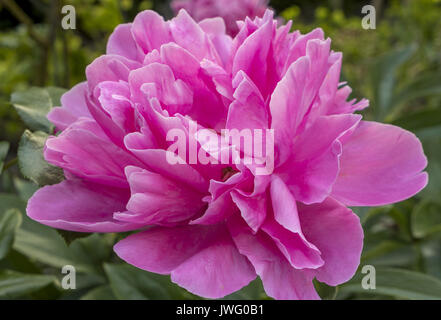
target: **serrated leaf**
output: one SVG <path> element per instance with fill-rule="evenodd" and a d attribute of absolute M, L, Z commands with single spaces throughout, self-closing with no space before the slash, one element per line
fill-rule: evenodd
<path fill-rule="evenodd" d="M 60 97 L 64 89 L 51 87 L 52 88 L 42 88 L 32 87 L 25 91 L 15 92 L 11 95 L 11 102 L 17 111 L 23 121 L 29 128 L 35 131 L 39 130 L 44 132 L 51 133 L 53 129 L 53 126 L 46 117 L 48 113 L 54 106 L 58 106 L 60 103 Z"/>
<path fill-rule="evenodd" d="M 55 281 L 55 276 L 44 275 L 24 274 L 7 270 L 8 271 L 0 271 L 0 298 L 14 298 L 22 296 L 36 291 L 47 286 Z"/>
<path fill-rule="evenodd" d="M 434 277 L 418 272 L 408 270 L 392 268 L 376 268 L 376 289 L 364 289 L 361 284 L 363 277 L 367 276 L 367 274 L 363 274 L 359 271 L 348 283 L 344 284 L 340 287 L 340 290 L 346 292 L 355 292 L 367 294 L 392 296 L 400 299 L 433 300 L 441 299 L 441 281 Z"/>
<path fill-rule="evenodd" d="M 119 299 L 126 300 L 151 300 L 174 299 L 188 299 L 193 297 L 193 296 L 170 281 L 170 277 L 151 273 L 126 264 L 105 264 L 104 268 L 107 275 L 114 294 Z"/>
<path fill-rule="evenodd" d="M 18 159 L 19 167 L 23 175 L 37 184 L 41 186 L 58 183 L 64 179 L 62 169 L 51 165 L 44 160 L 43 151 L 45 142 L 48 137 L 46 133 L 39 131 L 33 133 L 26 129 L 20 140 L 18 151 Z"/>
<path fill-rule="evenodd" d="M 13 244 L 15 232 L 19 227 L 22 221 L 22 216 L 20 212 L 16 209 L 10 209 L 0 216 L 0 259 L 3 259 L 8 253 Z"/>
<path fill-rule="evenodd" d="M 4 165 L 4 161 L 6 157 L 9 150 L 9 142 L 3 141 L 1 141 L 0 144 L 0 174 L 3 170 Z"/>

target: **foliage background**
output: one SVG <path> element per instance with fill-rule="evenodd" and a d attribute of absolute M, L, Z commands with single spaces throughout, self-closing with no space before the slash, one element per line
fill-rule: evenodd
<path fill-rule="evenodd" d="M 84 68 L 104 51 L 107 38 L 117 24 L 131 21 L 139 10 L 154 9 L 169 18 L 171 14 L 167 1 L 103 0 L 0 0 L 0 295 L 1 299 L 192 299 L 196 297 L 173 285 L 167 277 L 151 274 L 122 263 L 112 251 L 113 244 L 123 236 L 114 234 L 81 235 L 57 231 L 31 221 L 25 214 L 26 201 L 40 185 L 51 183 L 58 179 L 57 169 L 47 165 L 40 154 L 45 137 L 53 130 L 44 117 L 48 110 L 59 103 L 59 97 L 63 90 L 85 79 Z M 412 131 L 422 140 L 429 163 L 430 182 L 427 188 L 416 197 L 395 205 L 373 208 L 353 208 L 361 219 L 365 233 L 365 244 L 360 269 L 352 280 L 336 289 L 316 283 L 323 299 L 441 299 L 441 0 L 367 1 L 331 0 L 272 0 L 271 5 L 284 19 L 294 19 L 294 28 L 306 32 L 320 26 L 333 41 L 333 49 L 344 53 L 343 78 L 349 82 L 356 98 L 367 97 L 372 105 L 364 114 L 365 118 L 399 125 Z M 60 7 L 65 4 L 75 5 L 77 15 L 77 30 L 63 30 L 60 26 Z M 361 26 L 361 7 L 366 4 L 374 4 L 377 10 L 377 30 L 364 30 Z M 267 299 L 258 280 L 228 298 L 239 299 Z M 74 265 L 77 271 L 77 290 L 64 290 L 61 286 L 63 265 Z M 363 265 L 375 265 L 377 278 L 375 290 L 362 290 L 361 283 Z"/>

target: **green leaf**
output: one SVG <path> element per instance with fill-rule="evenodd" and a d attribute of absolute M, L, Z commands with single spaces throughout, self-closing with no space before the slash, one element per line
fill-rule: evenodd
<path fill-rule="evenodd" d="M 13 208 L 17 209 L 21 212 L 25 212 L 26 208 L 26 202 L 21 199 L 21 198 L 14 194 L 4 193 L 0 193 L 0 215 L 8 210 Z"/>
<path fill-rule="evenodd" d="M 31 180 L 40 186 L 58 183 L 63 180 L 63 173 L 60 168 L 53 166 L 46 162 L 43 156 L 43 150 L 45 142 L 48 136 L 46 133 L 38 131 L 33 133 L 26 129 L 20 140 L 18 151 L 19 167 L 23 175 Z"/>
<path fill-rule="evenodd" d="M 104 268 L 110 282 L 110 285 L 116 297 L 123 300 L 149 300 L 172 299 L 188 299 L 193 296 L 171 282 L 170 277 L 154 274 L 134 267 L 126 264 L 105 264 Z"/>
<path fill-rule="evenodd" d="M 36 131 L 38 130 L 51 133 L 53 129 L 53 127 L 46 117 L 49 111 L 55 106 L 60 105 L 60 96 L 66 90 L 59 88 L 42 88 L 32 87 L 25 91 L 15 92 L 11 95 L 11 102 L 17 111 L 21 118 L 29 128 Z"/>
<path fill-rule="evenodd" d="M 7 155 L 9 148 L 9 142 L 3 141 L 1 142 L 0 143 L 0 173 L 3 171 L 4 161 Z"/>
<path fill-rule="evenodd" d="M 393 121 L 392 124 L 414 132 L 419 130 L 426 129 L 432 127 L 441 126 L 441 110 L 435 110 L 424 110 L 409 114 L 406 113 L 399 118 Z"/>
<path fill-rule="evenodd" d="M 396 96 L 395 104 L 402 104 L 418 98 L 426 97 L 441 94 L 441 76 L 440 72 L 436 71 L 437 72 L 423 72 L 422 75 L 413 80 L 402 88 Z"/>
<path fill-rule="evenodd" d="M 104 285 L 95 288 L 91 290 L 87 293 L 81 297 L 81 300 L 116 300 L 116 298 L 110 286 L 108 285 Z"/>
<path fill-rule="evenodd" d="M 368 275 L 357 272 L 356 276 L 349 282 L 340 287 L 341 291 L 346 292 L 355 292 L 368 294 L 381 295 L 381 294 L 391 296 L 402 299 L 415 299 L 430 300 L 441 299 L 441 281 L 434 277 L 418 272 L 401 269 L 389 268 L 376 268 L 376 289 L 364 289 L 361 284 L 363 277 Z"/>
<path fill-rule="evenodd" d="M 441 205 L 437 203 L 425 200 L 419 203 L 414 209 L 412 213 L 412 234 L 417 238 L 423 238 L 427 236 L 436 232 L 441 231 Z"/>
<path fill-rule="evenodd" d="M 416 253 L 413 247 L 408 244 L 395 241 L 391 240 L 384 240 L 373 246 L 371 245 L 366 247 L 361 258 L 361 262 L 365 264 L 369 264 L 377 266 L 400 267 L 410 265 L 416 258 Z M 373 238 L 368 234 L 366 238 Z"/>
<path fill-rule="evenodd" d="M 398 69 L 403 64 L 412 56 L 416 49 L 416 46 L 412 45 L 392 51 L 378 58 L 372 69 L 371 78 L 374 90 L 374 101 L 376 117 L 378 119 L 382 119 L 386 116 L 388 112 L 393 106 L 392 100 L 395 91 L 396 75 Z"/>
<path fill-rule="evenodd" d="M 55 276 L 44 275 L 24 274 L 7 270 L 5 271 L 0 271 L 0 297 L 5 298 L 14 298 L 22 296 L 36 291 L 49 285 L 55 281 Z"/>
<path fill-rule="evenodd" d="M 104 260 L 108 259 L 111 253 L 111 243 L 104 238 L 112 235 L 105 235 L 101 236 L 97 234 L 76 241 L 68 247 L 62 237 L 53 229 L 40 224 L 24 216 L 23 224 L 21 228 L 17 230 L 14 245 L 14 249 L 27 256 L 47 265 L 60 268 L 66 265 L 72 265 L 76 268 L 77 272 L 81 272 L 101 274 L 102 272 L 101 265 Z"/>
<path fill-rule="evenodd" d="M 0 216 L 0 260 L 4 258 L 8 253 L 13 244 L 15 231 L 18 229 L 22 221 L 22 216 L 20 212 L 16 209 L 10 209 Z"/>
<path fill-rule="evenodd" d="M 53 107 L 61 106 L 61 98 L 64 93 L 66 93 L 67 90 L 63 88 L 50 86 L 48 87 L 46 87 L 46 92 L 47 91 L 50 97 L 52 104 Z"/>
<path fill-rule="evenodd" d="M 432 239 L 428 240 L 421 243 L 421 251 L 423 259 L 423 264 L 425 272 L 430 275 L 437 277 L 439 279 L 441 279 L 441 240 L 439 236 Z"/>
<path fill-rule="evenodd" d="M 39 186 L 34 183 L 34 182 L 18 178 L 19 177 L 14 177 L 13 180 L 13 184 L 18 194 L 23 201 L 28 201 L 31 196 L 38 190 Z"/>

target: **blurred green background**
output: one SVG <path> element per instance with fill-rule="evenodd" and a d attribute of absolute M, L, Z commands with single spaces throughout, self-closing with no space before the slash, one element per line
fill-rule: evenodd
<path fill-rule="evenodd" d="M 170 283 L 168 277 L 153 275 L 122 263 L 112 252 L 112 245 L 123 236 L 114 234 L 80 236 L 73 233 L 59 232 L 31 221 L 25 214 L 26 202 L 41 182 L 34 172 L 25 173 L 29 179 L 23 178 L 17 158 L 18 144 L 41 151 L 41 142 L 37 137 L 22 133 L 27 127 L 11 103 L 11 95 L 23 105 L 36 102 L 26 100 L 26 92 L 31 86 L 49 89 L 33 89 L 42 98 L 37 101 L 45 109 L 57 104 L 63 88 L 68 88 L 85 79 L 84 68 L 104 52 L 107 38 L 117 24 L 131 21 L 138 12 L 145 9 L 154 9 L 169 19 L 172 15 L 167 1 L 103 0 L 19 0 L 0 0 L 0 172 L 0 299 L 190 299 L 197 298 Z M 441 0 L 363 1 L 335 0 L 274 0 L 269 4 L 286 20 L 293 19 L 293 28 L 306 32 L 320 26 L 332 40 L 333 50 L 344 52 L 343 77 L 353 89 L 353 97 L 370 99 L 370 108 L 363 112 L 365 118 L 398 125 L 415 133 L 422 140 L 429 163 L 430 182 L 426 189 L 414 198 L 395 205 L 373 208 L 353 208 L 361 219 L 365 233 L 365 245 L 359 271 L 351 281 L 336 289 L 317 283 L 317 288 L 323 299 L 441 299 Z M 60 29 L 60 8 L 66 4 L 75 5 L 77 15 L 76 30 Z M 361 26 L 361 9 L 366 3 L 376 6 L 377 21 L 376 30 L 364 30 Z M 239 299 L 267 299 L 258 280 L 246 288 L 228 297 Z M 73 265 L 76 269 L 77 290 L 63 290 L 61 284 L 63 275 L 60 269 L 65 265 Z M 363 265 L 373 265 L 376 269 L 376 290 L 364 290 L 361 285 Z M 43 160 L 31 158 L 35 163 Z"/>

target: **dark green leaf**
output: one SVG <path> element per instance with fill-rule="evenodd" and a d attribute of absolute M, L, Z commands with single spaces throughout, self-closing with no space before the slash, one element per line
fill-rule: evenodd
<path fill-rule="evenodd" d="M 29 257 L 35 259 L 44 264 L 59 268 L 61 268 L 66 265 L 73 265 L 78 272 L 95 273 L 99 274 L 102 272 L 101 267 L 101 263 L 109 257 L 111 252 L 111 244 L 105 238 L 113 235 L 105 235 L 101 236 L 96 234 L 86 238 L 80 239 L 67 246 L 64 240 L 54 229 L 47 227 L 25 217 L 22 226 L 16 233 L 16 238 L 14 244 L 14 249 Z"/>
<path fill-rule="evenodd" d="M 376 268 L 376 289 L 364 289 L 361 284 L 363 277 L 367 275 L 360 272 L 357 272 L 356 276 L 349 282 L 340 287 L 341 290 L 347 292 L 355 292 L 378 295 L 382 294 L 391 296 L 402 299 L 419 299 L 428 300 L 441 299 L 441 281 L 431 276 L 418 272 L 401 269 L 387 268 Z"/>
<path fill-rule="evenodd" d="M 170 277 L 154 274 L 134 267 L 126 264 L 105 264 L 104 268 L 109 279 L 113 292 L 118 299 L 141 300 L 175 299 L 188 299 L 193 296 L 171 282 Z"/>
<path fill-rule="evenodd" d="M 14 92 L 11 96 L 11 102 L 16 109 L 21 118 L 29 128 L 36 131 L 38 130 L 50 133 L 52 132 L 53 128 L 52 124 L 47 119 L 47 114 L 54 106 L 58 106 L 60 103 L 60 97 L 64 89 L 56 88 L 38 88 L 34 87 L 26 90 L 27 91 Z"/>
<path fill-rule="evenodd" d="M 18 151 L 19 165 L 22 174 L 40 186 L 57 183 L 63 180 L 63 173 L 60 168 L 53 166 L 46 162 L 43 156 L 43 150 L 45 142 L 48 137 L 46 133 L 37 131 L 38 132 L 33 133 L 26 129 L 21 138 Z"/>
<path fill-rule="evenodd" d="M 25 201 L 28 201 L 31 196 L 38 190 L 38 186 L 34 182 L 18 178 L 19 177 L 14 177 L 13 179 L 13 183 L 16 190 L 21 199 Z"/>
<path fill-rule="evenodd" d="M 11 271 L 0 271 L 0 297 L 5 298 L 14 298 L 22 296 L 31 293 L 47 286 L 55 281 L 55 277 L 47 275 L 43 275 L 25 274 L 20 273 Z"/>
<path fill-rule="evenodd" d="M 110 286 L 108 285 L 102 285 L 104 286 L 97 287 L 89 291 L 88 293 L 81 297 L 81 300 L 115 300 L 116 298 Z"/>
<path fill-rule="evenodd" d="M 0 259 L 3 259 L 8 253 L 13 244 L 15 232 L 21 224 L 22 220 L 22 216 L 20 212 L 16 209 L 10 209 L 0 216 Z"/>
<path fill-rule="evenodd" d="M 399 118 L 393 121 L 392 124 L 414 132 L 420 130 L 425 129 L 430 127 L 441 126 L 441 110 L 435 110 L 424 110 L 410 114 L 404 114 Z"/>
<path fill-rule="evenodd" d="M 435 72 L 429 73 L 425 72 L 419 77 L 413 80 L 405 86 L 401 90 L 396 96 L 396 104 L 400 104 L 408 102 L 414 99 L 435 95 L 441 94 L 441 75 L 439 72 Z"/>
<path fill-rule="evenodd" d="M 423 263 L 424 269 L 428 274 L 436 277 L 441 280 L 441 240 L 439 237 L 434 239 L 428 240 L 421 244 L 421 250 L 424 261 Z"/>
<path fill-rule="evenodd" d="M 412 45 L 392 51 L 378 58 L 372 69 L 372 82 L 374 89 L 374 100 L 375 112 L 377 116 L 377 119 L 382 119 L 386 116 L 388 112 L 393 106 L 392 100 L 395 89 L 396 75 L 398 68 L 410 58 L 415 51 L 416 47 Z"/>
<path fill-rule="evenodd" d="M 250 300 L 269 299 L 266 295 L 261 281 L 259 277 L 257 279 L 253 281 L 247 286 L 238 291 L 233 293 L 229 295 L 224 298 L 226 300 Z"/>
<path fill-rule="evenodd" d="M 21 199 L 21 198 L 14 194 L 4 193 L 0 193 L 0 214 L 4 213 L 5 212 L 9 209 L 13 208 L 17 209 L 21 212 L 25 212 L 26 208 L 26 202 Z"/>

